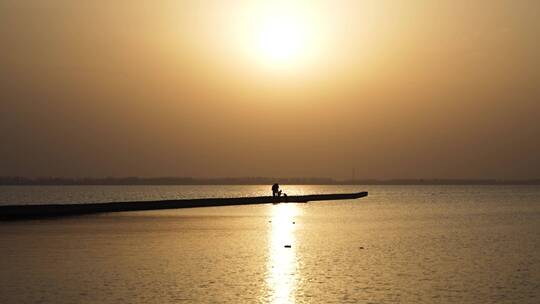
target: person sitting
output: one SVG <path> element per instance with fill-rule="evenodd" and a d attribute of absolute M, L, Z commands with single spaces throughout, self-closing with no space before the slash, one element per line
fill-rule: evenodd
<path fill-rule="evenodd" d="M 276 183 L 272 185 L 272 195 L 273 197 L 280 196 L 281 196 L 281 190 L 279 190 L 279 184 Z"/>

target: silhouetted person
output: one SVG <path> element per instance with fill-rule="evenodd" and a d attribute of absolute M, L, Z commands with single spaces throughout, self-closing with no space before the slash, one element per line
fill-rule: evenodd
<path fill-rule="evenodd" d="M 279 190 L 279 184 L 276 183 L 272 185 L 272 195 L 273 197 L 277 196 L 280 196 L 281 194 L 281 190 Z"/>

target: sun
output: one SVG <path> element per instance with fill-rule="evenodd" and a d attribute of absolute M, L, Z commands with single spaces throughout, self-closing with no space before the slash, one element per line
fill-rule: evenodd
<path fill-rule="evenodd" d="M 257 51 L 261 59 L 270 65 L 277 66 L 291 65 L 296 61 L 301 60 L 301 56 L 306 53 L 307 42 L 308 34 L 303 24 L 291 17 L 283 16 L 273 16 L 263 21 L 258 32 L 257 43 Z"/>
<path fill-rule="evenodd" d="M 320 39 L 322 35 L 319 22 L 317 22 L 312 6 L 292 1 L 286 1 L 284 2 L 277 1 L 269 3 L 267 6 L 261 6 L 253 9 L 252 18 L 250 24 L 246 26 L 249 30 L 251 34 L 244 37 L 249 37 L 245 43 L 246 49 L 250 49 L 253 57 L 264 67 L 282 70 L 286 69 L 290 71 L 295 70 L 300 71 L 310 63 L 314 62 L 321 47 Z"/>
<path fill-rule="evenodd" d="M 223 35 L 213 35 L 213 37 L 222 37 L 218 44 L 220 48 L 231 52 L 237 58 L 227 57 L 229 61 L 253 71 L 270 71 L 270 75 L 306 75 L 321 63 L 327 53 L 326 48 L 332 43 L 328 43 L 328 23 L 320 7 L 311 2 L 287 0 L 275 0 L 271 1 L 257 1 L 233 2 L 237 5 L 228 6 L 223 20 L 217 28 Z M 222 16 L 221 12 L 215 15 Z"/>

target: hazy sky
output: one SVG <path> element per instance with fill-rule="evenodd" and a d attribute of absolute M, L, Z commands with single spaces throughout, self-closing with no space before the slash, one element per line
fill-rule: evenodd
<path fill-rule="evenodd" d="M 540 1 L 516 0 L 288 1 L 194 1 L 122 0 L 113 1 L 33 0 L 0 0 L 0 175 L 43 176 L 181 176 L 209 177 L 228 176 L 324 176 L 349 179 L 353 167 L 360 178 L 540 178 Z"/>

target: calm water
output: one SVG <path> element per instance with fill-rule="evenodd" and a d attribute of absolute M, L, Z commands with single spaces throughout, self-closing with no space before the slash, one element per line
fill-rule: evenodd
<path fill-rule="evenodd" d="M 301 204 L 285 204 L 121 213 L 24 222 L 0 223 L 0 303 L 348 303 L 540 303 L 540 188 L 524 186 L 511 187 L 427 186 L 284 186 L 288 194 L 358 191 L 367 189 L 371 196 L 355 201 L 336 201 Z M 184 186 L 109 187 L 0 187 L 0 204 L 114 201 L 187 197 L 245 196 L 268 194 L 269 186 Z"/>

